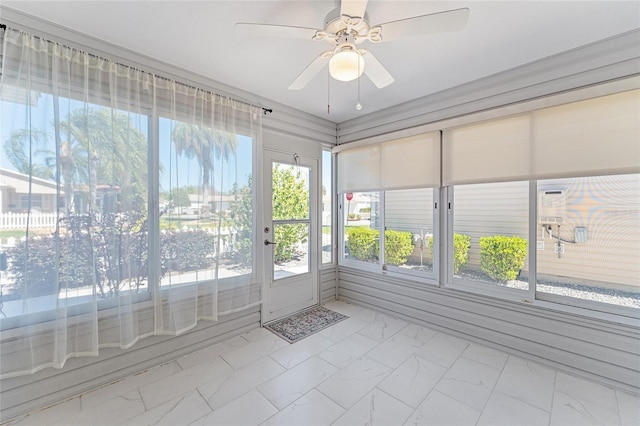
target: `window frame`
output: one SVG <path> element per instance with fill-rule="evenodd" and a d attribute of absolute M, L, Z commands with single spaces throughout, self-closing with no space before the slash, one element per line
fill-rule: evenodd
<path fill-rule="evenodd" d="M 166 298 L 169 292 L 178 294 L 196 285 L 198 297 L 205 293 L 201 290 L 213 284 L 214 280 L 195 281 L 183 284 L 174 288 L 163 288 L 160 281 L 159 242 L 160 233 L 159 218 L 160 220 L 159 204 L 160 136 L 159 131 L 161 118 L 168 118 L 146 105 L 135 111 L 116 108 L 116 110 L 145 116 L 147 121 L 147 158 L 148 166 L 147 189 L 148 193 L 146 203 L 147 207 L 148 261 L 147 289 L 134 295 L 132 305 L 137 310 L 148 309 L 156 297 Z M 262 253 L 256 249 L 258 215 L 252 214 L 252 269 L 250 273 L 232 277 L 219 278 L 218 283 L 220 291 L 233 289 L 237 284 L 248 282 L 250 286 L 259 284 L 258 267 L 263 260 L 257 258 Z M 0 318 L 0 331 L 18 330 L 25 326 L 35 326 L 55 320 L 56 307 L 49 307 L 27 313 Z M 258 172 L 259 136 L 257 132 L 242 126 L 237 133 L 251 138 L 252 143 L 251 148 L 252 152 L 251 173 L 254 177 Z M 111 314 L 107 313 L 119 305 L 116 297 L 111 298 L 97 300 L 97 308 L 99 319 Z M 67 305 L 68 317 L 81 317 L 91 311 L 91 303 L 80 302 Z M 106 99 L 99 103 L 93 98 L 90 104 L 96 107 L 114 109 Z M 254 184 L 252 188 L 252 202 L 254 206 L 260 201 Z M 68 101 L 83 101 L 80 93 L 72 90 L 71 94 L 78 95 L 72 98 L 63 97 Z M 83 296 L 72 296 L 67 299 L 71 301 Z M 2 302 L 5 303 L 23 303 L 19 300 Z M 42 92 L 52 96 L 51 92 Z M 0 101 L 12 104 L 10 101 Z"/>
<path fill-rule="evenodd" d="M 393 265 L 389 265 L 385 263 L 385 252 L 381 249 L 380 261 L 382 270 L 386 272 L 391 276 L 399 277 L 403 277 L 423 283 L 435 286 L 439 286 L 440 264 L 440 230 L 439 211 L 440 188 L 434 187 L 432 188 L 413 188 L 418 189 L 432 190 L 431 208 L 432 207 L 431 213 L 433 226 L 433 266 L 431 271 L 418 271 Z M 387 232 L 386 217 L 386 190 L 383 208 L 384 211 L 383 216 L 384 220 L 382 228 L 382 235 Z M 385 245 L 386 238 L 381 238 L 380 242 L 381 246 Z"/>
<path fill-rule="evenodd" d="M 343 204 L 343 194 L 339 195 L 341 200 L 339 207 L 340 214 L 339 217 L 339 242 L 341 246 L 339 253 L 338 265 L 375 273 L 386 275 L 391 277 L 402 278 L 416 282 L 436 287 L 439 286 L 440 281 L 441 261 L 440 238 L 441 235 L 440 208 L 435 205 L 441 206 L 440 197 L 442 192 L 440 188 L 418 188 L 421 189 L 432 189 L 434 194 L 432 200 L 432 213 L 434 228 L 433 236 L 434 240 L 434 247 L 433 268 L 433 272 L 416 271 L 385 264 L 385 240 L 384 236 L 386 231 L 386 191 L 364 191 L 362 192 L 378 193 L 378 203 L 380 207 L 379 221 L 380 225 L 377 229 L 379 230 L 378 241 L 380 249 L 380 254 L 377 262 L 369 262 L 361 261 L 345 257 L 345 220 L 347 212 L 345 212 Z"/>
<path fill-rule="evenodd" d="M 447 210 L 446 238 L 443 244 L 447 254 L 445 263 L 446 269 L 445 278 L 441 286 L 454 290 L 522 303 L 526 303 L 543 308 L 577 313 L 591 317 L 602 318 L 611 321 L 613 315 L 618 323 L 623 318 L 629 319 L 640 319 L 640 308 L 616 305 L 610 303 L 587 300 L 573 297 L 538 291 L 537 268 L 537 253 L 536 244 L 537 238 L 538 184 L 539 180 L 530 180 L 528 187 L 528 196 L 529 200 L 528 217 L 528 290 L 522 290 L 504 287 L 486 285 L 466 280 L 453 281 L 453 225 L 455 213 L 454 192 L 454 186 L 445 187 Z"/>

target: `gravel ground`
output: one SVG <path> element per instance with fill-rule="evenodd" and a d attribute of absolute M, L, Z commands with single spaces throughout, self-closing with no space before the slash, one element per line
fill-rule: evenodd
<path fill-rule="evenodd" d="M 557 295 L 572 297 L 580 299 L 636 308 L 640 308 L 640 293 L 631 292 L 615 289 L 599 288 L 585 285 L 554 282 L 539 282 L 537 285 L 537 291 Z M 506 283 L 498 283 L 493 281 L 489 281 L 484 274 L 464 271 L 455 276 L 471 281 L 524 290 L 528 290 L 529 286 L 529 282 L 518 280 L 513 280 Z"/>

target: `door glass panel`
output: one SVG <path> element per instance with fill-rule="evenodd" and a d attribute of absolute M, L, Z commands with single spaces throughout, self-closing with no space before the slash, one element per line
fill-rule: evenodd
<path fill-rule="evenodd" d="M 274 279 L 279 279 L 310 272 L 309 265 L 309 223 L 283 224 L 274 223 L 275 244 L 274 249 Z"/>
<path fill-rule="evenodd" d="M 310 180 L 311 168 L 274 162 L 272 168 L 272 212 L 274 239 L 273 254 L 274 280 L 280 279 L 310 272 L 309 260 L 310 222 Z"/>

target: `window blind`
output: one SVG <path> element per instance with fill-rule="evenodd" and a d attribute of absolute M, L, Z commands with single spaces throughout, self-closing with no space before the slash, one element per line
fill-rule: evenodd
<path fill-rule="evenodd" d="M 448 130 L 443 132 L 443 185 L 490 182 L 633 173 L 640 173 L 640 89 L 624 92 L 543 109 L 520 115 Z"/>
<path fill-rule="evenodd" d="M 399 139 L 378 144 L 346 149 L 338 153 L 338 189 L 339 193 L 432 187 L 440 186 L 440 132 L 432 132 Z"/>

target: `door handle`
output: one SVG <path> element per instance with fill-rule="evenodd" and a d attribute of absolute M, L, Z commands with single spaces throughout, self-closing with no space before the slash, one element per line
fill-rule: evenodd
<path fill-rule="evenodd" d="M 274 245 L 276 244 L 275 242 L 271 242 L 265 239 L 264 241 L 264 245 L 266 246 L 270 245 Z"/>

